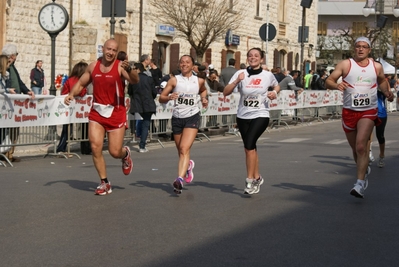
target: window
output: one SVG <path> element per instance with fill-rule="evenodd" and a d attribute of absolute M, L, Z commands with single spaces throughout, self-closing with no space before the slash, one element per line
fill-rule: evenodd
<path fill-rule="evenodd" d="M 355 37 L 362 36 L 366 36 L 367 34 L 367 22 L 353 22 L 352 35 Z"/>
<path fill-rule="evenodd" d="M 229 0 L 229 9 L 232 10 L 234 6 L 234 0 Z"/>
<path fill-rule="evenodd" d="M 393 43 L 395 43 L 399 41 L 399 21 L 393 21 L 392 28 L 392 37 Z"/>
<path fill-rule="evenodd" d="M 286 0 L 280 0 L 279 3 L 278 14 L 278 18 L 280 22 L 286 22 L 286 13 L 287 7 Z"/>
<path fill-rule="evenodd" d="M 256 0 L 256 9 L 255 13 L 257 17 L 260 17 L 260 0 Z"/>
<path fill-rule="evenodd" d="M 323 22 L 318 22 L 318 28 L 317 35 L 320 36 L 326 36 L 327 34 L 327 23 Z"/>

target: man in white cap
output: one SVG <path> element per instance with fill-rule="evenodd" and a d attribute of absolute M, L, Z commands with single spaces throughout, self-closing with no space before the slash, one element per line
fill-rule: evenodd
<path fill-rule="evenodd" d="M 353 155 L 357 166 L 357 180 L 350 194 L 356 197 L 363 198 L 364 192 L 368 185 L 367 177 L 370 173 L 372 169 L 368 166 L 369 160 L 369 156 L 367 144 L 375 124 L 379 123 L 378 115 L 377 96 L 377 88 L 379 88 L 389 101 L 393 101 L 393 94 L 390 90 L 389 85 L 385 78 L 382 65 L 368 57 L 371 51 L 371 43 L 369 39 L 365 37 L 358 37 L 354 44 L 354 54 L 353 58 L 344 60 L 339 63 L 331 74 L 326 80 L 326 88 L 338 90 L 343 92 L 342 126 L 349 144 L 351 146 Z M 338 83 L 337 82 L 342 75 L 342 82 Z"/>
<path fill-rule="evenodd" d="M 11 86 L 9 87 L 13 88 L 16 94 L 21 94 L 21 93 L 30 95 L 32 99 L 36 98 L 34 92 L 27 88 L 27 87 L 21 79 L 19 74 L 15 66 L 15 62 L 17 58 L 18 54 L 16 45 L 8 43 L 3 46 L 2 50 L 2 54 L 8 57 L 10 64 L 8 71 L 10 75 L 10 80 Z M 19 135 L 19 128 L 10 128 L 9 130 L 11 142 L 16 145 Z M 15 158 L 13 155 L 15 150 L 15 146 L 12 146 L 10 151 L 5 154 L 11 162 L 19 162 L 21 158 Z"/>

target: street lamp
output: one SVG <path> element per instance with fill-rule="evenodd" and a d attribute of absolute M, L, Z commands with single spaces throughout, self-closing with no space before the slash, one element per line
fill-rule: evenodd
<path fill-rule="evenodd" d="M 372 13 L 375 11 L 370 7 L 369 6 L 368 0 L 366 0 L 366 3 L 363 9 L 363 11 L 362 11 L 364 16 L 367 17 Z"/>
<path fill-rule="evenodd" d="M 394 6 L 393 13 L 395 17 L 399 17 L 399 0 L 397 0 L 397 1 L 395 8 Z"/>
<path fill-rule="evenodd" d="M 379 0 L 375 0 L 371 6 L 369 4 L 369 0 L 366 0 L 365 6 L 364 6 L 362 11 L 364 16 L 367 17 L 371 14 L 374 13 L 376 13 L 377 10 L 376 9 L 377 1 L 379 1 Z M 395 17 L 399 17 L 399 0 L 396 0 L 396 3 L 395 7 L 393 7 L 393 14 Z M 383 2 L 380 3 L 383 4 Z M 381 8 L 383 8 L 382 6 Z"/>

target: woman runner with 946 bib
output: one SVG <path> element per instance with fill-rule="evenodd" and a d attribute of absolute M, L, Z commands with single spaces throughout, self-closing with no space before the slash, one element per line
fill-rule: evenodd
<path fill-rule="evenodd" d="M 199 99 L 203 107 L 207 108 L 208 102 L 206 97 L 207 93 L 203 79 L 193 75 L 194 59 L 188 55 L 183 55 L 180 59 L 179 63 L 181 74 L 171 77 L 161 94 L 159 98 L 159 103 L 166 103 L 172 99 L 174 102 L 174 108 L 172 116 L 172 130 L 176 147 L 179 155 L 178 172 L 178 176 L 173 184 L 175 194 L 181 194 L 184 182 L 188 183 L 192 182 L 194 175 L 193 171 L 194 165 L 194 161 L 190 159 L 190 150 L 198 132 L 200 121 L 200 110 L 198 104 Z"/>

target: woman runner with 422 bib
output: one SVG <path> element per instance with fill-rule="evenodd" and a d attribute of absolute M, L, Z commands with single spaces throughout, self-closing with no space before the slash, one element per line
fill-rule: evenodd
<path fill-rule="evenodd" d="M 240 96 L 237 114 L 237 124 L 243 141 L 246 158 L 247 177 L 245 181 L 245 185 L 244 194 L 255 194 L 259 192 L 260 188 L 264 181 L 259 172 L 259 164 L 256 143 L 258 139 L 266 129 L 269 123 L 269 100 L 276 99 L 280 89 L 277 81 L 271 72 L 263 70 L 261 66 L 264 56 L 264 52 L 258 48 L 251 48 L 247 54 L 247 61 L 249 65 L 246 69 L 237 71 L 233 76 L 228 84 L 224 89 L 223 95 L 230 95 L 237 86 Z M 269 86 L 273 88 L 273 91 L 268 91 Z"/>

